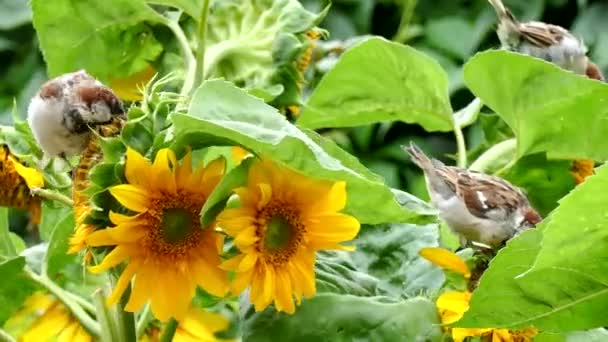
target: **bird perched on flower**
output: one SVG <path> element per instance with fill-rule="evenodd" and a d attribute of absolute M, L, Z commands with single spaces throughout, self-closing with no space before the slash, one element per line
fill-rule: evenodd
<path fill-rule="evenodd" d="M 80 71 L 64 74 L 46 82 L 32 99 L 28 108 L 28 122 L 35 138 L 47 157 L 58 156 L 64 158 L 79 154 L 84 150 L 91 133 L 88 126 L 110 122 L 113 116 L 124 114 L 124 108 L 122 103 L 112 90 L 81 69 Z"/>
<path fill-rule="evenodd" d="M 518 21 L 512 13 L 503 5 L 502 0 L 488 0 L 496 12 L 499 20 L 497 31 L 498 36 L 503 48 L 535 57 L 551 62 L 567 70 L 599 80 L 605 80 L 597 65 L 591 62 L 587 56 L 587 48 L 582 40 L 571 33 L 566 29 L 560 26 L 534 21 L 522 23 Z"/>
<path fill-rule="evenodd" d="M 452 166 L 447 166 L 438 160 L 429 158 L 412 142 L 409 147 L 404 148 L 411 157 L 413 162 L 424 171 L 428 192 L 432 202 L 439 211 L 439 215 L 455 233 L 460 236 L 462 246 L 475 242 L 497 249 L 504 243 L 519 232 L 535 225 L 542 219 L 519 188 L 500 178 Z"/>

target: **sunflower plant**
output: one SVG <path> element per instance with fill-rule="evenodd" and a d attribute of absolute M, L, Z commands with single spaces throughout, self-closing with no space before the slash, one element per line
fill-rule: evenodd
<path fill-rule="evenodd" d="M 296 0 L 158 0 L 56 1 L 32 0 L 30 12 L 50 78 L 82 68 L 112 88 L 126 104 L 125 118 L 92 128 L 92 136 L 82 154 L 65 163 L 42 154 L 25 119 L 25 109 L 15 106 L 11 126 L 0 126 L 0 341 L 451 341 L 569 341 L 607 338 L 605 317 L 598 314 L 605 305 L 606 216 L 603 211 L 608 174 L 604 167 L 594 167 L 608 157 L 604 104 L 608 87 L 534 58 L 505 51 L 483 51 L 470 58 L 463 67 L 463 82 L 475 98 L 460 110 L 453 110 L 449 95 L 451 81 L 443 66 L 422 50 L 397 42 L 407 35 L 405 23 L 394 42 L 378 36 L 361 36 L 348 41 L 329 41 L 332 33 L 319 26 L 331 10 L 329 5 L 310 9 Z M 452 164 L 502 176 L 524 189 L 546 220 L 508 242 L 495 256 L 460 248 L 456 238 L 438 218 L 438 211 L 425 201 L 420 174 L 407 173 L 408 186 L 399 186 L 399 171 L 369 156 L 376 153 L 409 164 L 399 145 L 375 151 L 374 146 L 389 135 L 391 120 L 414 126 L 431 135 L 453 138 L 456 149 Z"/>

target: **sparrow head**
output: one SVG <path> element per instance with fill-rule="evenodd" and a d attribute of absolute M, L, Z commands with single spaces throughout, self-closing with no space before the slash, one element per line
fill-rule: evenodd
<path fill-rule="evenodd" d="M 542 217 L 539 215 L 537 211 L 530 207 L 528 207 L 524 212 L 524 216 L 522 221 L 520 225 L 520 228 L 530 228 L 535 226 L 542 221 Z"/>

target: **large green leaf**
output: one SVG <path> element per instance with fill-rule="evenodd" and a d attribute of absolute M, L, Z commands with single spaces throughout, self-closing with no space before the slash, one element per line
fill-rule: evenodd
<path fill-rule="evenodd" d="M 90 0 L 82 1 L 60 0 L 54 1 L 32 0 L 33 20 L 48 69 L 49 76 L 53 76 L 83 68 L 97 77 L 104 79 L 126 77 L 142 70 L 161 53 L 162 47 L 155 39 L 150 28 L 144 22 L 159 22 L 162 18 L 142 0 L 110 0 L 98 1 Z"/>
<path fill-rule="evenodd" d="M 0 279 L 2 279 L 2 286 L 0 286 L 0 326 L 18 309 L 27 296 L 29 296 L 35 289 L 35 285 L 24 272 L 25 260 L 23 257 L 17 257 L 12 259 L 0 262 Z"/>
<path fill-rule="evenodd" d="M 489 267 L 482 276 L 479 286 L 473 293 L 470 304 L 470 308 L 465 314 L 462 319 L 454 325 L 458 327 L 474 327 L 478 328 L 491 327 L 497 328 L 508 327 L 521 320 L 523 316 L 528 316 L 530 312 L 537 312 L 548 309 L 544 302 L 537 302 L 526 297 L 522 289 L 516 282 L 515 277 L 529 269 L 537 255 L 539 243 L 542 238 L 542 232 L 536 228 L 524 232 L 518 237 L 508 242 L 506 247 L 501 250 L 491 262 Z"/>
<path fill-rule="evenodd" d="M 403 208 L 399 205 L 390 189 L 383 184 L 382 179 L 372 173 L 359 163 L 357 159 L 340 149 L 335 145 L 312 132 L 308 135 L 291 124 L 274 108 L 266 104 L 262 100 L 249 95 L 244 91 L 225 81 L 214 80 L 205 82 L 194 94 L 189 110 L 190 115 L 176 114 L 172 116 L 176 138 L 174 148 L 181 151 L 187 145 L 197 148 L 213 145 L 241 145 L 259 154 L 269 156 L 312 177 L 347 181 L 348 198 L 346 211 L 355 216 L 363 223 L 375 224 L 379 223 L 408 221 L 419 217 L 419 213 Z"/>
<path fill-rule="evenodd" d="M 564 70 L 550 63 L 527 56 L 506 51 L 490 51 L 478 54 L 465 65 L 464 74 L 466 84 L 482 101 L 498 113 L 513 130 L 517 138 L 517 151 L 519 156 L 537 152 L 547 152 L 549 158 L 585 158 L 604 160 L 608 158 L 608 127 L 605 123 L 608 118 L 608 107 L 605 102 L 608 97 L 608 85 Z"/>
<path fill-rule="evenodd" d="M 421 226 L 406 224 L 393 224 L 363 228 L 356 241 L 357 250 L 352 253 L 352 257 L 359 270 L 365 272 L 379 279 L 379 287 L 382 292 L 395 297 L 404 296 L 414 296 L 423 292 L 432 292 L 438 290 L 445 280 L 442 270 L 420 257 L 418 253 L 421 248 L 437 246 L 439 242 L 439 230 L 436 224 Z"/>
<path fill-rule="evenodd" d="M 546 331 L 564 332 L 588 329 L 608 325 L 608 319 L 603 313 L 608 303 L 608 267 L 604 261 L 608 256 L 606 242 L 608 238 L 608 219 L 604 211 L 608 198 L 604 190 L 608 185 L 608 167 L 601 167 L 595 176 L 591 177 L 560 201 L 560 205 L 537 229 L 526 233 L 514 240 L 498 255 L 482 278 L 480 286 L 471 299 L 471 309 L 460 324 L 468 326 L 503 326 L 516 327 L 535 326 Z"/>
<path fill-rule="evenodd" d="M 522 281 L 531 282 L 543 279 L 542 283 L 525 290 L 527 296 L 540 300 L 551 306 L 550 314 L 543 318 L 546 325 L 556 331 L 569 331 L 599 327 L 608 325 L 608 318 L 602 313 L 608 304 L 608 265 L 604 262 L 608 256 L 608 218 L 604 212 L 608 201 L 608 194 L 604 191 L 608 186 L 608 167 L 600 167 L 595 176 L 587 178 L 585 182 L 560 201 L 560 206 L 553 212 L 549 221 L 543 225 L 543 238 L 540 250 L 531 270 L 522 277 Z"/>
<path fill-rule="evenodd" d="M 434 303 L 427 299 L 418 297 L 403 301 L 398 301 L 385 297 L 358 297 L 350 295 L 341 295 L 326 293 L 318 295 L 310 300 L 304 301 L 293 316 L 275 312 L 272 308 L 256 315 L 251 312 L 245 317 L 243 329 L 243 340 L 248 342 L 263 341 L 291 341 L 296 342 L 315 341 L 441 341 L 441 332 L 436 309 Z"/>
<path fill-rule="evenodd" d="M 380 121 L 397 120 L 409 123 L 418 123 L 428 131 L 448 131 L 452 129 L 452 112 L 448 95 L 448 81 L 445 73 L 437 62 L 412 48 L 378 38 L 372 38 L 357 45 L 345 52 L 333 69 L 325 75 L 304 107 L 301 117 L 298 121 L 299 126 L 309 128 L 332 127 L 352 127 Z"/>
<path fill-rule="evenodd" d="M 57 222 L 50 239 L 44 262 L 44 270 L 43 272 L 52 278 L 57 273 L 61 272 L 66 265 L 76 260 L 76 255 L 67 254 L 69 247 L 69 237 L 73 234 L 75 226 L 74 213 L 70 212 L 66 214 Z"/>

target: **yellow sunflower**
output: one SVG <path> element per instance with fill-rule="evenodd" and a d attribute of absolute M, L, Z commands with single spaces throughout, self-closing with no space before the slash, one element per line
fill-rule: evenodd
<path fill-rule="evenodd" d="M 64 305 L 52 296 L 41 292 L 37 292 L 26 299 L 22 309 L 13 315 L 5 324 L 5 329 L 10 330 L 19 327 L 23 331 L 18 334 L 18 340 L 22 342 L 58 341 L 75 342 L 88 342 L 93 341 L 93 339 Z"/>
<path fill-rule="evenodd" d="M 215 335 L 216 333 L 224 331 L 228 328 L 230 323 L 229 320 L 220 314 L 207 311 L 197 308 L 191 308 L 190 310 L 183 320 L 179 322 L 172 342 L 229 342 L 234 340 L 219 339 Z"/>
<path fill-rule="evenodd" d="M 215 232 L 214 227 L 200 227 L 199 213 L 208 196 L 224 174 L 225 164 L 224 159 L 217 159 L 205 167 L 200 166 L 193 172 L 191 154 L 187 153 L 179 165 L 174 154 L 170 149 L 161 149 L 152 163 L 130 148 L 127 152 L 125 176 L 129 184 L 123 184 L 110 187 L 109 191 L 123 206 L 136 213 L 131 216 L 110 212 L 110 220 L 117 226 L 92 232 L 86 240 L 89 246 L 116 246 L 104 259 L 100 265 L 89 268 L 93 272 L 103 272 L 127 260 L 126 266 L 108 300 L 109 303 L 116 303 L 133 278 L 134 286 L 125 310 L 133 312 L 138 310 L 149 300 L 154 316 L 163 322 L 173 317 L 179 321 L 185 315 L 198 285 L 213 295 L 222 296 L 228 292 L 229 284 L 226 274 L 219 267 L 223 241 L 222 236 Z"/>
<path fill-rule="evenodd" d="M 264 159 L 250 167 L 247 186 L 235 189 L 240 199 L 241 207 L 226 209 L 218 217 L 218 225 L 229 235 L 233 237 L 240 254 L 222 264 L 222 268 L 236 272 L 232 290 L 236 294 L 241 293 L 246 287 L 251 286 L 250 299 L 258 312 L 274 302 L 276 310 L 291 313 L 295 312 L 294 296 L 299 305 L 302 296 L 311 297 L 316 293 L 314 267 L 316 251 L 324 249 L 353 250 L 339 243 L 355 238 L 361 226 L 355 218 L 339 212 L 346 206 L 346 184 L 342 182 L 334 182 L 314 180 Z"/>
<path fill-rule="evenodd" d="M 41 221 L 41 199 L 37 196 L 32 196 L 31 189 L 44 187 L 44 180 L 42 174 L 37 170 L 33 168 L 24 166 L 11 152 L 7 145 L 0 145 L 0 206 L 3 206 L 29 210 L 32 222 L 38 225 Z"/>

